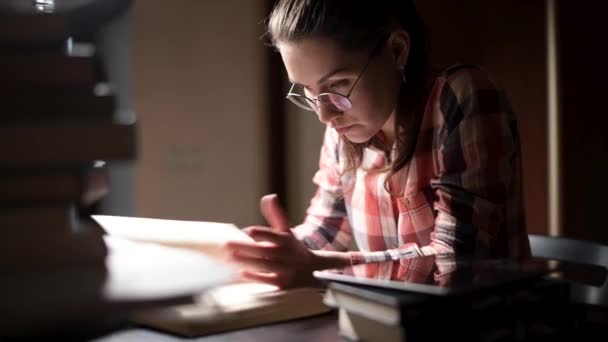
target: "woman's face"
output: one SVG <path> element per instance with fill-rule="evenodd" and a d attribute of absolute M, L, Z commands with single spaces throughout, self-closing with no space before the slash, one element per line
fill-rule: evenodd
<path fill-rule="evenodd" d="M 353 143 L 365 143 L 381 130 L 390 139 L 394 137 L 394 120 L 402 74 L 399 68 L 401 62 L 397 60 L 393 50 L 387 47 L 391 39 L 382 46 L 379 52 L 370 57 L 371 51 L 352 52 L 341 49 L 331 40 L 310 38 L 292 42 L 278 42 L 278 47 L 291 82 L 299 85 L 295 89 L 304 91 L 305 96 L 314 99 L 321 93 L 330 92 L 347 96 L 360 74 L 361 76 L 349 98 L 352 103 L 352 108 L 344 112 L 337 112 L 318 102 L 317 113 L 320 121 L 335 129 Z M 365 65 L 369 60 L 369 64 L 362 75 Z"/>

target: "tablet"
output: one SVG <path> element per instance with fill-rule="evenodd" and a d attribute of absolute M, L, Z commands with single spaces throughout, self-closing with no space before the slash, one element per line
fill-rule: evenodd
<path fill-rule="evenodd" d="M 507 259 L 457 259 L 450 255 L 428 256 L 377 263 L 360 264 L 342 269 L 316 271 L 312 274 L 318 279 L 325 282 L 337 282 L 405 291 L 436 296 L 450 296 L 481 292 L 485 290 L 495 291 L 513 288 L 519 288 L 524 284 L 539 278 L 551 272 L 554 267 L 548 260 L 532 259 L 521 262 Z"/>

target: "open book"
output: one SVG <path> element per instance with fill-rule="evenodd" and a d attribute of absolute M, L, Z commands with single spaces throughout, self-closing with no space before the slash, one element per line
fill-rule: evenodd
<path fill-rule="evenodd" d="M 237 281 L 230 284 L 219 286 L 200 294 L 191 304 L 160 308 L 135 313 L 131 319 L 137 323 L 185 336 L 198 336 L 311 316 L 327 312 L 332 309 L 323 304 L 323 290 L 314 288 L 301 288 L 282 291 L 273 286 L 259 283 Z M 146 218 L 94 215 L 93 217 L 109 235 L 141 242 L 154 243 L 170 247 L 192 250 L 206 254 L 224 262 L 230 267 L 222 247 L 229 240 L 253 241 L 250 237 L 233 224 L 210 222 L 173 220 Z"/>
<path fill-rule="evenodd" d="M 233 240 L 242 241 L 254 241 L 248 235 L 232 224 L 212 222 L 175 220 L 149 218 L 101 215 L 93 215 L 92 217 L 109 235 L 139 242 L 154 243 L 169 247 L 182 248 L 193 250 L 221 260 L 226 260 L 222 247 L 225 242 Z"/>

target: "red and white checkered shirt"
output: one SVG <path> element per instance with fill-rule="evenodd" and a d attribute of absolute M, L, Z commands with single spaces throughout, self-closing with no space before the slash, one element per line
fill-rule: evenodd
<path fill-rule="evenodd" d="M 388 171 L 378 172 L 397 156 L 394 148 L 386 152 L 373 147 L 365 147 L 361 166 L 353 173 L 344 172 L 346 165 L 342 139 L 334 129 L 327 128 L 321 150 L 319 168 L 313 179 L 319 188 L 311 202 L 304 222 L 293 229 L 295 235 L 311 249 L 320 250 L 347 251 L 353 237 L 359 250 L 349 252 L 352 264 L 409 258 L 424 255 L 449 253 L 460 256 L 524 258 L 530 254 L 524 216 L 521 186 L 521 157 L 518 132 L 515 118 L 504 92 L 496 86 L 480 68 L 466 66 L 445 71 L 438 75 L 430 91 L 413 157 L 409 164 L 392 177 L 390 189 L 403 189 L 403 196 L 394 197 L 384 186 Z"/>

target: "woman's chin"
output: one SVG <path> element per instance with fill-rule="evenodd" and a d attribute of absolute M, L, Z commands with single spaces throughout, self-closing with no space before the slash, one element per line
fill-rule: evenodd
<path fill-rule="evenodd" d="M 369 136 L 356 133 L 358 132 L 353 132 L 353 130 L 349 130 L 349 131 L 342 134 L 341 135 L 346 138 L 346 139 L 352 143 L 360 144 L 368 142 L 371 138 L 371 136 Z"/>

